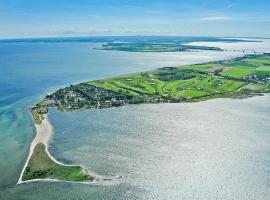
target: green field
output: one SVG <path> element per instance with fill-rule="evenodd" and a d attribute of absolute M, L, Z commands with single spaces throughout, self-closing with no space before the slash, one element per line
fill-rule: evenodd
<path fill-rule="evenodd" d="M 227 71 L 222 72 L 221 75 L 223 76 L 227 76 L 235 78 L 244 78 L 249 75 L 255 72 L 256 70 L 256 68 L 248 67 L 233 67 L 233 68 Z"/>
<path fill-rule="evenodd" d="M 241 60 L 237 59 L 229 62 L 216 62 L 180 67 L 163 68 L 142 73 L 133 74 L 95 81 L 88 82 L 87 84 L 126 95 L 137 96 L 155 96 L 168 97 L 174 99 L 197 99 L 201 97 L 210 97 L 221 94 L 223 95 L 241 93 L 241 88 L 247 85 L 251 82 L 260 82 L 265 81 L 258 91 L 254 86 L 250 90 L 258 93 L 262 88 L 267 90 L 269 83 L 261 78 L 270 77 L 270 61 L 269 56 L 264 56 L 262 57 L 258 56 L 254 57 L 252 56 Z"/>
<path fill-rule="evenodd" d="M 78 182 L 87 181 L 91 181 L 95 178 L 86 173 L 82 168 L 81 166 L 66 166 L 55 163 L 48 155 L 45 150 L 45 145 L 41 143 L 39 143 L 35 148 L 32 156 L 24 172 L 22 179 L 23 181 L 37 179 L 44 179 L 46 178 L 51 179 L 55 179 L 69 181 L 80 181 Z"/>
<path fill-rule="evenodd" d="M 171 70 L 162 70 L 139 74 L 132 75 L 110 79 L 90 82 L 87 84 L 120 93 L 125 95 L 138 96 L 144 95 L 145 96 L 151 96 L 155 95 L 163 97 L 178 98 L 196 98 L 204 96 L 208 96 L 216 94 L 232 92 L 247 84 L 243 82 L 231 80 L 227 80 L 220 77 L 208 75 L 209 74 L 200 74 L 195 72 L 191 72 L 180 69 L 175 69 Z M 185 78 L 180 76 L 182 75 L 184 76 L 189 75 Z"/>

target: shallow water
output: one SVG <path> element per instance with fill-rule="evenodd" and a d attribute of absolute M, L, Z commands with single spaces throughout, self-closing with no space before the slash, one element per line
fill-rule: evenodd
<path fill-rule="evenodd" d="M 181 197 L 189 199 L 190 195 L 199 195 L 202 191 L 203 197 L 214 197 L 213 191 L 225 199 L 233 194 L 242 195 L 246 191 L 250 198 L 256 196 L 261 199 L 270 192 L 265 186 L 267 178 L 269 187 L 269 167 L 266 167 L 269 144 L 265 130 L 269 132 L 266 115 L 263 110 L 269 110 L 268 99 L 262 97 L 257 101 L 253 100 L 241 112 L 242 101 L 236 105 L 230 100 L 214 101 L 215 109 L 219 109 L 220 115 L 206 120 L 197 115 L 197 110 L 211 116 L 211 103 L 188 104 L 147 105 L 126 107 L 114 109 L 69 113 L 55 113 L 50 116 L 56 131 L 50 147 L 51 152 L 60 160 L 68 163 L 72 162 L 81 163 L 88 168 L 105 175 L 124 175 L 121 184 L 113 187 L 95 187 L 76 184 L 56 183 L 39 183 L 17 186 L 10 189 L 0 190 L 0 199 L 49 199 L 53 198 L 62 199 L 134 199 L 171 199 Z M 86 43 L 0 43 L 0 182 L 0 186 L 12 185 L 16 182 L 27 155 L 27 151 L 34 134 L 33 122 L 27 109 L 48 92 L 72 83 L 132 72 L 136 72 L 159 67 L 195 63 L 228 58 L 236 54 L 229 52 L 193 52 L 171 53 L 134 53 L 110 51 L 98 51 L 91 49 L 96 44 Z M 243 170 L 239 183 L 245 180 L 248 184 L 238 188 L 232 193 L 229 192 L 238 182 L 233 177 L 239 174 L 239 169 Z M 262 150 L 248 142 L 248 147 L 241 143 L 245 137 L 250 137 L 254 141 L 260 142 Z M 226 115 L 227 107 L 232 104 L 236 110 Z M 216 179 L 212 179 L 209 174 L 222 175 L 215 186 Z M 245 163 L 249 164 L 259 170 L 253 175 L 252 169 L 248 168 Z M 209 122 L 217 117 L 221 117 L 216 126 Z M 217 127 L 222 130 L 217 138 L 213 132 Z M 220 169 L 227 161 L 233 165 L 226 165 L 227 172 Z M 230 146 L 230 151 L 223 153 L 230 142 L 237 147 Z M 221 157 L 225 157 L 221 163 L 210 161 Z M 228 180 L 235 180 L 230 188 L 229 184 L 221 185 Z M 235 160 L 239 160 L 243 156 L 255 159 L 245 159 L 237 164 Z M 255 107 L 249 114 L 245 111 L 251 105 Z M 224 133 L 235 134 L 230 138 L 225 138 Z M 204 138 L 202 133 L 210 131 L 209 137 Z M 231 176 L 226 177 L 230 168 L 236 170 L 231 170 Z M 238 152 L 236 157 L 230 157 L 234 152 Z M 205 191 L 198 185 L 206 185 Z M 198 138 L 195 132 L 202 131 Z M 203 165 L 203 170 L 199 170 L 198 165 Z M 198 123 L 188 123 L 185 119 Z M 218 154 L 210 154 L 212 149 Z M 210 138 L 212 142 L 204 144 Z M 239 147 L 246 147 L 246 152 Z M 193 115 L 186 117 L 187 112 Z M 207 170 L 210 165 L 213 171 Z M 222 118 L 224 111 L 226 118 Z M 241 128 L 236 131 L 236 126 Z M 225 121 L 223 127 L 221 122 Z M 239 120 L 239 124 L 234 125 Z M 249 134 L 245 135 L 246 130 Z"/>
<path fill-rule="evenodd" d="M 73 162 L 81 163 L 88 168 L 102 174 L 111 175 L 123 175 L 121 188 L 131 186 L 130 193 L 136 196 L 138 190 L 143 191 L 140 199 L 264 199 L 269 196 L 270 164 L 270 119 L 270 95 L 243 100 L 222 99 L 199 103 L 147 105 L 125 107 L 94 111 L 76 112 L 71 114 L 63 113 L 52 113 L 51 121 L 55 126 L 56 133 L 51 144 L 51 149 L 60 160 L 72 158 Z M 126 191 L 122 190 L 123 199 L 127 199 Z"/>
<path fill-rule="evenodd" d="M 84 164 L 86 168 L 105 175 L 119 175 L 123 176 L 119 185 L 111 186 L 90 186 L 77 184 L 55 183 L 43 183 L 23 185 L 7 190 L 4 197 L 12 199 L 20 195 L 21 199 L 48 199 L 52 198 L 63 199 L 67 198 L 76 199 L 218 199 L 226 200 L 237 199 L 249 200 L 258 199 L 268 199 L 270 192 L 269 188 L 270 178 L 270 125 L 269 121 L 270 111 L 270 95 L 255 97 L 248 99 L 219 99 L 196 103 L 164 104 L 154 104 L 129 106 L 99 110 L 83 111 L 68 113 L 52 112 L 50 119 L 55 128 L 55 132 L 49 149 L 60 161 Z"/>
<path fill-rule="evenodd" d="M 191 42 L 190 45 L 195 45 L 202 46 L 207 45 L 215 47 L 218 47 L 227 50 L 239 50 L 241 51 L 245 50 L 250 51 L 254 51 L 270 53 L 270 40 L 268 39 L 260 39 L 256 42 L 249 42 L 251 43 L 243 42 L 238 42 L 234 43 L 228 42 Z M 256 41 L 256 39 L 245 39 L 248 40 Z"/>

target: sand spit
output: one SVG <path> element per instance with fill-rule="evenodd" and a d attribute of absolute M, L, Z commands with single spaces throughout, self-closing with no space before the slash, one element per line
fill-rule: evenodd
<path fill-rule="evenodd" d="M 27 166 L 32 155 L 37 144 L 42 143 L 44 144 L 46 148 L 46 152 L 51 159 L 56 163 L 60 165 L 69 166 L 79 166 L 77 165 L 70 165 L 64 164 L 58 161 L 52 156 L 48 150 L 48 145 L 51 137 L 53 133 L 53 127 L 50 122 L 48 118 L 48 114 L 43 116 L 45 117 L 44 118 L 41 124 L 35 124 L 36 131 L 36 135 L 31 144 L 28 156 L 24 166 L 22 170 L 18 181 L 17 184 L 23 184 L 40 181 L 65 182 L 72 182 L 74 181 L 65 181 L 54 179 L 37 179 L 25 181 L 22 180 L 23 174 Z M 83 182 L 75 182 L 76 183 L 80 183 L 92 185 L 110 185 L 118 183 L 121 176 L 107 177 L 101 176 L 91 171 L 87 170 L 83 167 L 82 167 L 89 175 L 95 177 L 95 181 Z"/>

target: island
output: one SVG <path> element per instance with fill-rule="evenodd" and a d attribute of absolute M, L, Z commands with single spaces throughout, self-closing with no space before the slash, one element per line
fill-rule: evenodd
<path fill-rule="evenodd" d="M 220 48 L 216 47 L 200 46 L 196 46 L 178 43 L 172 42 L 122 42 L 112 42 L 104 44 L 100 46 L 95 48 L 95 49 L 102 50 L 114 50 L 119 51 L 140 52 L 177 52 L 182 51 L 201 50 L 207 50 L 220 51 L 224 51 Z"/>
<path fill-rule="evenodd" d="M 32 114 L 36 124 L 37 132 L 40 132 L 38 128 L 48 122 L 47 116 L 50 108 L 54 107 L 59 111 L 63 112 L 84 109 L 96 109 L 120 106 L 131 104 L 150 103 L 165 103 L 194 102 L 223 97 L 238 98 L 243 98 L 270 92 L 270 54 L 265 53 L 258 55 L 249 55 L 242 57 L 229 60 L 210 62 L 186 66 L 172 67 L 165 67 L 154 70 L 144 72 L 125 75 L 99 80 L 81 83 L 64 88 L 46 96 L 31 109 Z M 30 155 L 22 174 L 22 180 L 44 179 L 45 178 L 81 182 L 97 180 L 95 175 L 91 175 L 80 166 L 75 166 L 60 164 L 54 159 L 50 155 L 45 145 L 37 142 L 33 146 L 34 151 Z M 104 177 L 103 180 L 108 180 Z"/>

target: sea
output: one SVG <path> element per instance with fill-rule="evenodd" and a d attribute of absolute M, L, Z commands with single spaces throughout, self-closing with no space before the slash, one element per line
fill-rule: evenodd
<path fill-rule="evenodd" d="M 60 162 L 81 164 L 87 169 L 106 176 L 122 176 L 118 184 L 106 186 L 58 182 L 38 182 L 27 184 L 15 185 L 27 157 L 30 144 L 35 135 L 34 122 L 28 109 L 44 96 L 60 88 L 81 82 L 164 67 L 185 65 L 244 56 L 241 50 L 250 48 L 260 51 L 270 52 L 269 39 L 260 39 L 260 42 L 239 42 L 231 43 L 235 51 L 196 51 L 165 53 L 147 53 L 94 50 L 99 42 L 59 40 L 54 42 L 46 40 L 34 41 L 0 41 L 0 200 L 58 199 L 102 199 L 160 200 L 199 199 L 219 199 L 268 200 L 270 195 L 270 94 L 244 99 L 218 99 L 195 103 L 161 104 L 147 104 L 126 106 L 115 108 L 60 113 L 52 108 L 49 119 L 55 130 L 48 149 Z M 229 47 L 227 42 L 208 42 L 202 41 L 203 45 Z"/>

